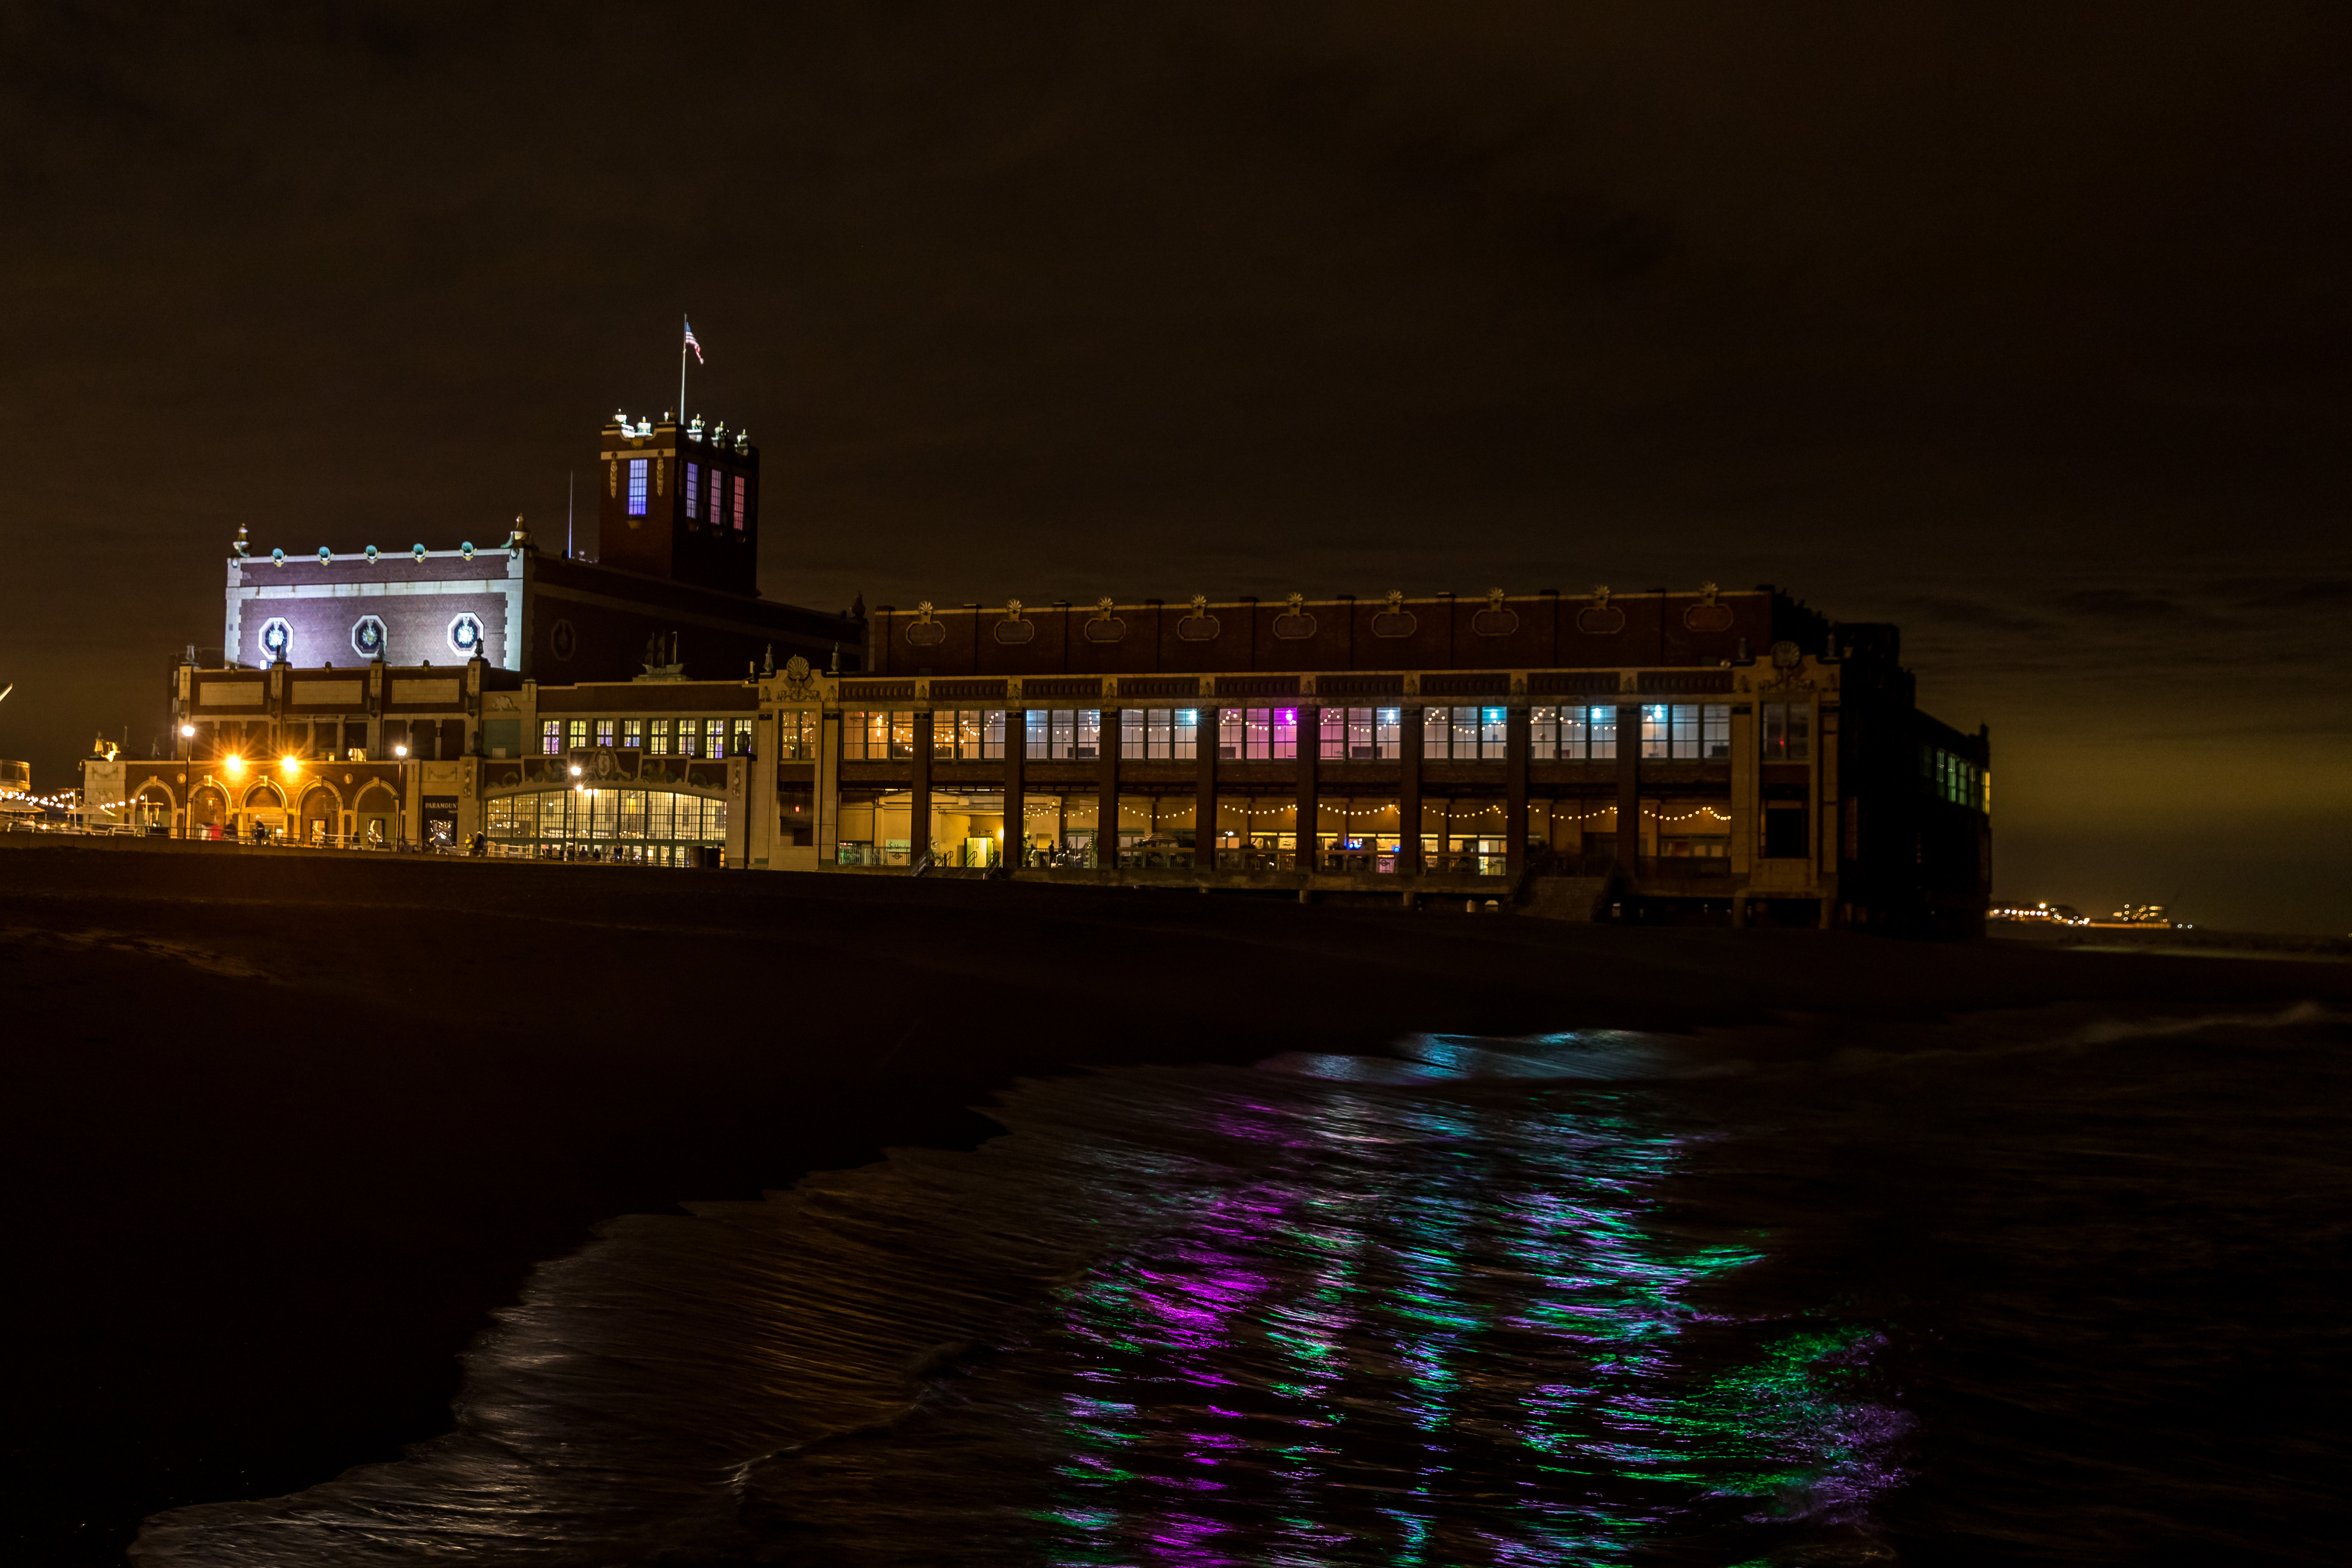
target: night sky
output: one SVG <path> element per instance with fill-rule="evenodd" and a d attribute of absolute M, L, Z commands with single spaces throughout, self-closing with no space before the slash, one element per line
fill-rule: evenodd
<path fill-rule="evenodd" d="M 589 483 L 599 423 L 672 405 L 680 310 L 707 347 L 690 410 L 747 428 L 764 454 L 764 592 L 803 605 L 1454 592 L 1780 584 L 1840 620 L 1895 620 L 1932 712 L 1993 735 L 1997 895 L 2096 907 L 2156 899 L 2206 924 L 2352 930 L 2352 544 L 2347 544 L 2352 12 L 2340 5 L 1555 5 L 959 4 L 640 6 L 20 5 L 0 17 L 0 178 L 5 201 L 0 396 L 15 461 L 0 495 L 0 749 L 59 787 L 93 733 L 159 735 L 164 670 L 184 643 L 219 643 L 222 560 L 240 522 L 263 552 L 497 541 L 516 514 L 560 542 L 569 469 Z"/>

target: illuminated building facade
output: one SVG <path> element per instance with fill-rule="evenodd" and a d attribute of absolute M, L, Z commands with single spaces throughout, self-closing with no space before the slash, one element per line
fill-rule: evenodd
<path fill-rule="evenodd" d="M 131 801 L 138 820 L 206 831 L 215 821 L 279 826 L 298 839 L 468 843 L 480 833 L 493 852 L 683 865 L 722 845 L 728 866 L 854 874 L 957 874 L 1278 893 L 1313 899 L 1494 899 L 1577 918 L 1802 922 L 1958 931 L 1980 930 L 1990 892 L 1989 742 L 1918 712 L 1893 626 L 1833 624 L 1775 590 L 1686 594 L 1166 604 L 874 612 L 859 673 L 823 671 L 798 656 L 740 679 L 695 680 L 656 663 L 626 680 L 547 684 L 490 665 L 181 671 L 177 704 L 187 755 L 170 763 L 115 763 L 90 798 Z M 295 758 L 309 783 L 289 793 L 296 763 L 231 791 L 214 762 L 230 755 Z"/>
<path fill-rule="evenodd" d="M 761 599 L 756 591 L 759 514 L 758 450 L 740 434 L 617 416 L 602 429 L 595 471 L 600 559 L 543 552 L 520 526 L 483 545 L 255 550 L 241 535 L 227 563 L 221 663 L 257 670 L 281 662 L 299 668 L 461 666 L 473 658 L 509 674 L 562 681 L 631 679 L 657 642 L 667 658 L 714 675 L 797 654 L 822 667 L 856 669 L 864 630 L 855 616 L 802 609 Z"/>

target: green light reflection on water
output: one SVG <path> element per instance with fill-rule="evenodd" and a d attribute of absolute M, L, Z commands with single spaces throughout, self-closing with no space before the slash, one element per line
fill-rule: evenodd
<path fill-rule="evenodd" d="M 1321 1085 L 1297 1102 L 1217 1106 L 1223 1132 L 1274 1150 L 1181 1230 L 1105 1260 L 1063 1294 L 1055 1335 L 1075 1384 L 1055 1415 L 1064 1453 L 1051 1501 L 1031 1512 L 1042 1560 L 1071 1563 L 1615 1563 L 1709 1499 L 1767 1499 L 1766 1514 L 1796 1515 L 1825 1495 L 1868 1496 L 1891 1428 L 1849 1385 L 1872 1341 L 1862 1327 L 1748 1332 L 1727 1365 L 1699 1365 L 1692 1354 L 1693 1292 L 1762 1256 L 1751 1247 L 1677 1241 L 1656 1220 L 1658 1185 L 1687 1162 L 1691 1146 L 1643 1095 L 1557 1088 L 1487 1104 Z"/>

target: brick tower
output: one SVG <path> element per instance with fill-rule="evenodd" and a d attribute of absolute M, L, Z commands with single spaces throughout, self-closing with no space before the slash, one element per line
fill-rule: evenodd
<path fill-rule="evenodd" d="M 723 424 L 707 430 L 699 416 L 682 428 L 668 416 L 657 423 L 616 414 L 602 431 L 599 564 L 748 596 L 756 593 L 759 501 L 759 451 L 741 432 L 729 433 Z"/>

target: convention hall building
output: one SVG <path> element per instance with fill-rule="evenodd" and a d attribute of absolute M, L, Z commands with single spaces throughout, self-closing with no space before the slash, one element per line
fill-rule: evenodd
<path fill-rule="evenodd" d="M 872 875 L 952 875 L 1528 910 L 1580 919 L 1799 923 L 1953 931 L 1980 930 L 1990 889 L 1990 742 L 1920 711 L 1893 626 L 1834 623 L 1776 588 L 1456 595 L 923 605 L 826 615 L 756 596 L 756 452 L 722 433 L 616 418 L 603 432 L 601 560 L 550 554 L 519 529 L 497 548 L 256 556 L 241 544 L 229 562 L 226 659 L 183 661 L 170 690 L 175 756 L 85 763 L 85 798 L 112 820 L 168 836 L 601 862 Z"/>

